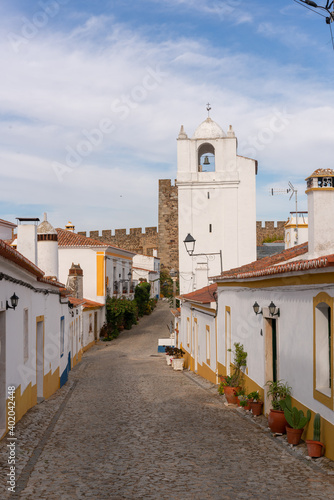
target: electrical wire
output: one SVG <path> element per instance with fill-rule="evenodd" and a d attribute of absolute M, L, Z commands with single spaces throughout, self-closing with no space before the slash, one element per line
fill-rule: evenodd
<path fill-rule="evenodd" d="M 334 41 L 332 27 L 330 22 L 329 26 L 330 28 L 331 38 L 333 49 L 334 51 Z"/>
<path fill-rule="evenodd" d="M 303 2 L 296 0 L 292 0 L 296 3 L 301 6 L 303 6 L 309 10 L 321 16 L 322 17 L 326 18 L 327 16 L 324 15 L 320 13 L 308 6 Z"/>

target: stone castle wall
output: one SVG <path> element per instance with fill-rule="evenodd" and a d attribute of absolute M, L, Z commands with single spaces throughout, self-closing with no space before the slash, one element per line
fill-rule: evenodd
<path fill-rule="evenodd" d="M 99 231 L 90 231 L 88 235 L 84 232 L 77 233 L 112 245 L 121 248 L 140 254 L 152 256 L 153 254 L 153 250 L 158 250 L 158 236 L 157 227 L 146 227 L 144 233 L 142 232 L 142 228 L 130 228 L 129 234 L 125 229 L 116 229 L 113 235 L 111 230 L 102 230 L 102 234 L 100 236 Z"/>
<path fill-rule="evenodd" d="M 263 241 L 268 238 L 273 239 L 271 238 L 275 238 L 278 240 L 284 240 L 284 226 L 287 221 L 276 221 L 278 222 L 270 221 L 266 221 L 262 222 L 257 220 L 256 224 L 257 240 L 257 246 L 262 245 Z"/>
<path fill-rule="evenodd" d="M 177 186 L 172 184 L 170 179 L 159 180 L 159 203 L 158 242 L 159 240 L 158 252 L 161 262 L 166 268 L 178 270 L 179 266 L 178 249 L 178 193 Z"/>
<path fill-rule="evenodd" d="M 88 236 L 85 231 L 77 233 L 140 254 L 152 256 L 153 250 L 157 250 L 158 256 L 161 260 L 161 267 L 178 269 L 178 195 L 177 186 L 172 184 L 170 179 L 163 179 L 159 181 L 159 212 L 158 227 L 146 227 L 144 232 L 139 228 L 131 228 L 128 234 L 126 229 L 116 229 L 113 235 L 111 230 L 102 230 L 101 236 L 98 231 L 90 231 Z M 261 245 L 266 238 L 272 238 L 276 237 L 279 240 L 284 240 L 284 226 L 287 221 L 264 221 L 266 222 L 256 221 L 257 241 L 257 246 Z"/>

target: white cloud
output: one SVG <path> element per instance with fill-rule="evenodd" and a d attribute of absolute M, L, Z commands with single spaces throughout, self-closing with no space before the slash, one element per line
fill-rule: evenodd
<path fill-rule="evenodd" d="M 15 53 L 4 36 L 0 45 L 0 66 L 4 68 L 0 96 L 0 131 L 3 145 L 0 156 L 4 194 L 3 201 L 13 201 L 13 191 L 17 204 L 47 204 L 57 220 L 51 222 L 62 226 L 69 217 L 81 229 L 97 229 L 97 216 L 101 228 L 127 227 L 126 221 L 132 219 L 131 225 L 155 225 L 157 221 L 157 191 L 159 178 L 174 178 L 176 171 L 176 138 L 182 123 L 190 137 L 206 115 L 205 106 L 208 101 L 212 104 L 212 117 L 226 130 L 231 122 L 238 136 L 240 155 L 252 147 L 260 168 L 258 180 L 261 185 L 261 172 L 280 174 L 282 178 L 291 174 L 304 178 L 318 166 L 330 166 L 331 158 L 333 112 L 333 90 L 315 74 L 309 73 L 299 67 L 256 56 L 210 46 L 207 41 L 182 38 L 154 42 L 116 22 L 113 17 L 100 16 L 92 18 L 67 34 L 42 31 Z M 75 152 L 80 158 L 60 183 L 52 166 L 55 161 L 64 165 L 70 150 Z M 288 117 L 282 127 L 277 122 L 270 128 L 277 111 Z M 87 154 L 83 154 L 88 135 L 94 143 Z M 101 132 L 103 124 L 109 123 L 109 132 Z M 204 3 L 201 8 L 209 8 L 209 3 Z"/>

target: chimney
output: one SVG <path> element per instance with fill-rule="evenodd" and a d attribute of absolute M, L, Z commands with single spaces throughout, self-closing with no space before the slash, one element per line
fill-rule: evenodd
<path fill-rule="evenodd" d="M 42 223 L 38 226 L 37 231 L 37 239 L 38 261 L 38 267 L 44 271 L 45 276 L 57 280 L 58 278 L 58 237 L 57 232 L 49 222 L 48 222 L 46 213 L 44 213 L 44 219 Z"/>
<path fill-rule="evenodd" d="M 70 295 L 75 298 L 79 299 L 83 299 L 83 271 L 80 266 L 80 264 L 75 265 L 73 262 L 72 265 L 70 269 L 69 268 L 69 273 L 67 282 L 66 287 L 70 292 Z"/>
<path fill-rule="evenodd" d="M 308 254 L 310 259 L 334 253 L 334 170 L 328 169 L 317 169 L 311 176 L 306 179 L 307 183 L 307 188 L 306 192 L 308 197 Z"/>
<path fill-rule="evenodd" d="M 67 225 L 66 224 L 65 229 L 69 231 L 74 233 L 75 229 L 75 226 L 69 221 Z"/>
<path fill-rule="evenodd" d="M 39 222 L 39 218 L 17 218 L 18 222 L 17 231 L 17 251 L 23 255 L 34 264 L 37 265 L 37 223 Z"/>

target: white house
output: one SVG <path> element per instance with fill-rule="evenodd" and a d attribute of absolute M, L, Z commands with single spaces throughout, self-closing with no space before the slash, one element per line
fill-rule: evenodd
<path fill-rule="evenodd" d="M 197 329 L 196 324 L 204 326 L 212 314 L 212 302 L 195 307 L 194 300 L 198 300 L 198 296 L 190 294 L 182 297 L 180 343 L 187 352 L 189 366 L 211 380 L 220 375 L 229 374 L 233 354 L 229 351 L 237 341 L 241 343 L 248 354 L 245 377 L 247 391 L 259 390 L 263 398 L 265 414 L 269 412 L 269 402 L 266 396 L 266 382 L 270 380 L 285 380 L 292 388 L 293 404 L 304 411 L 311 410 L 312 419 L 304 434 L 304 439 L 312 436 L 312 424 L 315 413 L 321 413 L 321 441 L 326 445 L 326 456 L 334 460 L 334 347 L 333 343 L 334 271 L 334 171 L 318 169 L 307 180 L 308 209 L 309 217 L 309 241 L 274 255 L 231 270 L 213 278 L 217 285 L 217 329 L 215 353 L 210 355 L 215 362 L 203 368 L 205 357 L 201 351 L 206 339 L 203 327 Z"/>
<path fill-rule="evenodd" d="M 132 267 L 132 259 L 135 254 L 132 252 L 108 245 L 99 241 L 74 233 L 72 230 L 57 228 L 59 255 L 59 278 L 66 283 L 69 271 L 73 263 L 80 264 L 83 274 L 83 297 L 89 300 L 105 305 L 107 295 L 121 296 L 130 297 L 130 291 Z"/>
<path fill-rule="evenodd" d="M 45 278 L 42 270 L 12 247 L 0 240 L 0 382 L 0 437 L 4 436 L 8 428 L 7 410 L 9 401 L 8 387 L 14 387 L 15 397 L 15 417 L 17 422 L 25 412 L 43 398 L 47 398 L 55 392 L 67 379 L 69 359 L 79 351 L 73 353 L 69 336 L 69 329 L 72 322 L 72 318 L 63 285 L 57 281 Z"/>
<path fill-rule="evenodd" d="M 2 219 L 0 219 L 0 239 L 3 240 L 12 240 L 12 239 L 14 235 L 14 231 L 17 226 L 13 223 Z"/>
<path fill-rule="evenodd" d="M 191 139 L 187 136 L 182 125 L 177 141 L 177 173 L 178 205 L 179 255 L 180 294 L 186 294 L 209 284 L 209 277 L 225 270 L 239 266 L 256 259 L 256 225 L 255 180 L 258 163 L 254 160 L 237 155 L 237 139 L 231 125 L 227 133 L 209 117 L 196 129 Z M 192 257 L 187 253 L 184 242 L 187 237 L 196 241 Z"/>
<path fill-rule="evenodd" d="M 138 282 L 142 280 L 146 281 L 151 284 L 151 289 L 150 293 L 151 297 L 160 298 L 160 259 L 155 256 L 148 256 L 139 254 L 135 254 L 133 258 L 133 263 L 132 278 L 134 282 Z"/>

